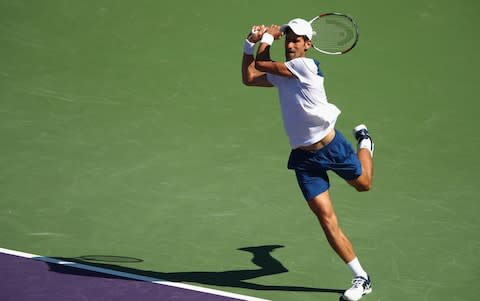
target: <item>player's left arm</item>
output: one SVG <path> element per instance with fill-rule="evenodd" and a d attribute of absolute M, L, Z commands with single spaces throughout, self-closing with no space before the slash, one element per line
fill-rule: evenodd
<path fill-rule="evenodd" d="M 245 42 L 245 47 L 243 56 L 242 61 L 242 81 L 246 86 L 269 87 L 273 87 L 272 83 L 269 82 L 266 73 L 258 70 L 255 67 L 255 58 L 253 55 L 253 49 L 256 43 L 261 39 L 262 35 L 266 29 L 264 25 L 254 25 Z"/>
<path fill-rule="evenodd" d="M 273 25 L 268 27 L 266 32 L 263 34 L 262 39 L 258 48 L 256 57 L 255 62 L 255 68 L 260 71 L 287 77 L 294 77 L 293 73 L 288 69 L 284 62 L 278 62 L 272 61 L 270 54 L 270 49 L 274 39 L 275 40 L 280 38 L 282 34 L 278 25 Z"/>

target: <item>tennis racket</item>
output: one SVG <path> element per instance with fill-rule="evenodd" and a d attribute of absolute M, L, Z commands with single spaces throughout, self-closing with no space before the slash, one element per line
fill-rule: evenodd
<path fill-rule="evenodd" d="M 352 50 L 358 42 L 359 36 L 359 32 L 358 27 L 354 20 L 350 16 L 340 13 L 332 12 L 330 13 L 325 13 L 315 17 L 310 22 L 314 33 L 312 40 L 313 48 L 322 53 L 332 55 L 337 55 L 344 54 Z"/>

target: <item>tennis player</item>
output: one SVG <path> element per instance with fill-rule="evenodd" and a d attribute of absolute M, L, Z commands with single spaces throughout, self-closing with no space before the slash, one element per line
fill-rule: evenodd
<path fill-rule="evenodd" d="M 362 267 L 350 241 L 340 227 L 329 194 L 329 178 L 326 171 L 332 170 L 359 191 L 369 191 L 372 185 L 374 144 L 365 125 L 359 125 L 354 128 L 353 134 L 357 142 L 357 153 L 341 132 L 335 129 L 335 123 L 341 111 L 334 105 L 328 102 L 324 88 L 324 76 L 317 61 L 306 57 L 307 51 L 312 45 L 311 41 L 313 33 L 310 23 L 302 19 L 294 19 L 282 26 L 274 25 L 267 27 L 260 25 L 255 25 L 245 41 L 242 65 L 242 75 L 243 83 L 248 86 L 277 87 L 284 126 L 292 150 L 288 162 L 288 168 L 294 170 L 301 190 L 312 212 L 316 215 L 331 246 L 353 273 L 352 287 L 344 292 L 342 298 L 349 301 L 358 300 L 372 291 L 371 279 Z M 271 61 L 270 48 L 273 42 L 284 36 L 285 62 Z M 253 55 L 256 42 L 260 42 L 255 56 Z"/>

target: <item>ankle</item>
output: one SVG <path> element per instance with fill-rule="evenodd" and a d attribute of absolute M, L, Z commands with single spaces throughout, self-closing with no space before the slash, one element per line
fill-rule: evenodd
<path fill-rule="evenodd" d="M 365 279 L 369 278 L 368 277 L 368 275 L 366 272 L 362 267 L 357 257 L 351 261 L 347 263 L 347 265 L 351 271 L 353 275 L 354 279 L 356 277 L 362 277 Z"/>
<path fill-rule="evenodd" d="M 367 149 L 370 153 L 371 157 L 373 157 L 373 152 L 374 148 L 372 140 L 370 138 L 366 138 L 359 141 L 357 145 L 357 151 L 359 151 L 362 149 Z"/>

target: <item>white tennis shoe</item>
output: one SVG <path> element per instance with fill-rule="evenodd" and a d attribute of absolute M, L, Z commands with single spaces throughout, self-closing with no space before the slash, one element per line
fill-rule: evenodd
<path fill-rule="evenodd" d="M 368 275 L 366 279 L 362 277 L 355 277 L 352 281 L 352 287 L 345 291 L 342 297 L 343 300 L 348 301 L 356 301 L 360 300 L 363 296 L 372 292 L 372 287 L 371 280 L 369 276 Z"/>

